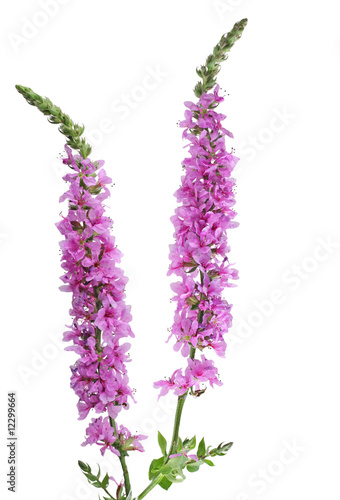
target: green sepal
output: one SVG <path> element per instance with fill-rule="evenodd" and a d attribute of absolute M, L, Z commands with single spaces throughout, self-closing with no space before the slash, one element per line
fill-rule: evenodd
<path fill-rule="evenodd" d="M 189 271 L 185 272 L 188 274 L 194 272 L 197 268 L 199 266 L 194 266 L 196 267 L 192 267 Z"/>
<path fill-rule="evenodd" d="M 183 443 L 183 446 L 186 451 L 190 451 L 194 449 L 196 446 L 196 436 L 194 436 L 194 437 L 190 439 L 188 438 L 185 439 Z"/>
<path fill-rule="evenodd" d="M 199 98 L 203 93 L 203 87 L 201 82 L 198 82 L 195 87 L 194 90 L 194 92 L 195 96 Z"/>
<path fill-rule="evenodd" d="M 223 443 L 222 441 L 218 447 L 211 450 L 210 450 L 208 454 L 213 457 L 214 456 L 218 455 L 219 456 L 223 456 L 229 451 L 233 444 L 232 442 L 228 443 Z"/>

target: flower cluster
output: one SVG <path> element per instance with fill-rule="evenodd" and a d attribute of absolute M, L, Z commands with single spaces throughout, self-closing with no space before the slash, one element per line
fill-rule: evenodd
<path fill-rule="evenodd" d="M 226 151 L 225 136 L 233 137 L 231 133 L 220 124 L 226 117 L 214 110 L 223 99 L 217 84 L 213 91 L 202 94 L 197 104 L 186 102 L 185 120 L 180 122 L 180 126 L 184 128 L 183 137 L 189 141 L 189 156 L 182 163 L 185 173 L 182 178 L 182 184 L 175 194 L 179 205 L 171 219 L 175 229 L 175 244 L 170 245 L 170 257 L 171 263 L 168 274 L 176 274 L 182 280 L 171 285 L 175 295 L 172 300 L 178 301 L 171 333 L 176 339 L 174 349 L 186 357 L 196 349 L 202 351 L 206 348 L 211 348 L 220 356 L 224 357 L 226 346 L 224 336 L 232 323 L 231 306 L 221 297 L 225 287 L 234 286 L 232 281 L 238 278 L 237 272 L 230 264 L 227 257 L 229 251 L 226 230 L 239 225 L 233 220 L 236 214 L 232 208 L 235 202 L 234 191 L 235 182 L 231 174 L 238 160 L 233 154 Z M 154 387 L 161 388 L 161 396 L 171 389 L 178 395 L 184 394 L 191 386 L 198 387 L 201 381 L 220 384 L 212 361 L 208 361 L 202 355 L 202 362 L 192 360 L 190 355 L 184 375 L 181 370 L 176 370 L 169 380 L 156 382 Z M 199 371 L 198 378 L 192 373 Z"/>
<path fill-rule="evenodd" d="M 98 418 L 93 418 L 91 423 L 86 430 L 87 439 L 81 444 L 84 446 L 95 443 L 101 446 L 101 454 L 104 455 L 105 451 L 109 449 L 118 456 L 120 456 L 120 451 L 129 451 L 133 450 L 144 451 L 144 449 L 140 442 L 142 440 L 148 438 L 143 435 L 131 435 L 131 432 L 125 426 L 118 426 L 116 430 L 110 425 L 109 417 L 100 417 Z"/>
<path fill-rule="evenodd" d="M 60 287 L 62 291 L 72 292 L 72 307 L 70 311 L 72 318 L 72 324 L 64 334 L 64 341 L 72 341 L 73 345 L 66 348 L 75 352 L 79 357 L 72 367 L 71 385 L 79 399 L 78 403 L 79 419 L 84 419 L 93 408 L 96 413 L 108 412 L 110 419 L 115 419 L 122 408 L 129 408 L 129 399 L 133 399 L 133 392 L 130 387 L 125 365 L 129 360 L 127 353 L 131 345 L 121 339 L 134 336 L 129 324 L 131 320 L 130 307 L 125 304 L 125 287 L 127 280 L 119 266 L 121 255 L 110 232 L 113 222 L 106 214 L 103 202 L 109 195 L 107 184 L 112 182 L 103 169 L 103 161 L 92 162 L 79 155 L 72 155 L 71 149 L 65 145 L 67 156 L 62 161 L 73 170 L 62 178 L 69 183 L 69 189 L 61 196 L 60 201 L 68 200 L 68 214 L 56 225 L 64 238 L 60 243 L 62 254 L 62 267 L 66 273 L 60 279 L 65 283 Z M 104 443 L 102 450 L 108 448 L 117 454 L 112 445 L 115 440 L 109 418 L 103 419 L 93 419 L 88 429 L 88 443 L 93 442 Z"/>
<path fill-rule="evenodd" d="M 188 389 L 192 387 L 197 396 L 200 391 L 200 382 L 209 382 L 211 386 L 216 385 L 222 385 L 221 381 L 218 378 L 217 369 L 211 360 L 207 360 L 202 354 L 200 362 L 198 359 L 188 359 L 188 365 L 183 375 L 182 369 L 177 369 L 169 380 L 159 381 L 154 383 L 154 388 L 161 388 L 159 397 L 166 395 L 171 388 L 176 395 L 180 396 L 187 392 Z"/>

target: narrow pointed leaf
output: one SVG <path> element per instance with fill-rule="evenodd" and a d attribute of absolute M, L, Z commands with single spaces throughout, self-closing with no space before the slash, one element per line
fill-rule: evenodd
<path fill-rule="evenodd" d="M 166 453 L 167 442 L 163 435 L 158 431 L 158 442 L 163 455 L 164 456 L 166 456 L 167 452 Z"/>

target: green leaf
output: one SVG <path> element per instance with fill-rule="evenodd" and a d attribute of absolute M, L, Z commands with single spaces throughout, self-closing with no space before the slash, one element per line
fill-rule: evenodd
<path fill-rule="evenodd" d="M 170 465 L 166 464 L 162 466 L 157 472 L 157 473 L 160 472 L 165 475 L 170 474 L 172 470 L 172 467 Z"/>
<path fill-rule="evenodd" d="M 109 483 L 109 476 L 107 472 L 106 474 L 102 481 L 102 486 L 103 488 L 107 488 L 107 487 Z"/>
<path fill-rule="evenodd" d="M 167 452 L 166 453 L 167 442 L 163 435 L 158 431 L 158 442 L 163 455 L 164 456 L 166 456 Z"/>
<path fill-rule="evenodd" d="M 183 443 L 181 438 L 179 437 L 178 436 L 177 452 L 179 453 L 183 451 Z"/>
<path fill-rule="evenodd" d="M 188 459 L 187 457 L 183 455 L 184 456 L 178 457 L 179 459 L 179 465 L 181 469 L 185 468 L 185 465 Z"/>
<path fill-rule="evenodd" d="M 233 445 L 233 442 L 232 442 L 225 444 L 221 446 L 221 450 L 223 450 L 223 454 L 226 454 L 230 449 Z"/>
<path fill-rule="evenodd" d="M 159 486 L 161 486 L 163 489 L 168 490 L 173 483 L 168 479 L 165 477 L 160 481 Z"/>
<path fill-rule="evenodd" d="M 149 468 L 149 478 L 150 480 L 154 478 L 157 474 L 162 466 L 164 462 L 164 457 L 160 457 L 162 458 L 152 460 L 152 461 Z"/>
<path fill-rule="evenodd" d="M 206 449 L 205 442 L 204 438 L 202 438 L 198 446 L 197 454 L 199 458 L 205 456 L 206 452 Z"/>
<path fill-rule="evenodd" d="M 199 470 L 200 466 L 201 465 L 197 462 L 195 463 L 189 464 L 188 463 L 186 467 L 189 472 L 195 472 Z"/>
<path fill-rule="evenodd" d="M 205 463 L 210 466 L 214 466 L 215 465 L 212 461 L 208 459 L 204 459 L 204 463 Z"/>
<path fill-rule="evenodd" d="M 220 456 L 224 456 L 229 450 L 232 446 L 233 444 L 231 441 L 230 443 L 223 444 L 225 443 L 220 443 L 217 448 L 212 449 L 209 453 L 210 456 L 216 456 L 216 455 Z"/>
<path fill-rule="evenodd" d="M 180 482 L 184 481 L 185 477 L 183 473 L 183 468 L 185 467 L 185 463 L 188 457 L 183 456 L 175 457 L 171 458 L 160 470 L 161 473 L 164 474 L 167 479 L 172 482 Z"/>
<path fill-rule="evenodd" d="M 91 472 L 91 468 L 90 468 L 89 464 L 87 464 L 79 460 L 78 459 L 78 464 L 82 471 L 87 472 Z"/>
<path fill-rule="evenodd" d="M 94 475 L 90 473 L 84 473 L 86 477 L 87 477 L 89 481 L 96 481 L 98 479 L 97 476 Z"/>

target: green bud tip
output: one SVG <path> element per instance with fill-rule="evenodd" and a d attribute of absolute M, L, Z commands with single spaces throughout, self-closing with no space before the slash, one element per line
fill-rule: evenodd
<path fill-rule="evenodd" d="M 203 80 L 197 83 L 194 89 L 195 96 L 199 98 L 201 95 L 214 87 L 216 83 L 216 78 L 220 68 L 220 63 L 228 58 L 228 53 L 237 40 L 241 37 L 244 29 L 248 21 L 246 18 L 235 24 L 232 30 L 228 33 L 222 36 L 218 44 L 213 48 L 213 53 L 208 56 L 204 65 L 196 69 L 197 74 Z"/>
<path fill-rule="evenodd" d="M 79 151 L 84 160 L 91 152 L 91 147 L 81 135 L 83 134 L 85 127 L 82 125 L 75 124 L 68 115 L 64 114 L 60 108 L 56 106 L 46 97 L 42 97 L 34 92 L 31 88 L 19 85 L 15 85 L 17 90 L 26 100 L 29 104 L 37 107 L 44 115 L 48 115 L 48 122 L 59 125 L 59 130 L 67 139 L 68 146 Z"/>

